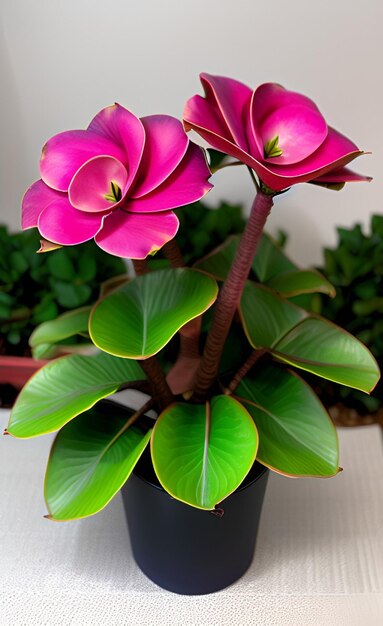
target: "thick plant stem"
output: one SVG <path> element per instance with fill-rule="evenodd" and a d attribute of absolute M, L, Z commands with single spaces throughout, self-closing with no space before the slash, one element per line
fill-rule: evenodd
<path fill-rule="evenodd" d="M 233 378 L 225 391 L 226 396 L 233 393 L 241 381 L 260 358 L 264 356 L 268 351 L 265 349 L 260 349 L 258 350 L 253 350 L 247 359 L 239 369 Z"/>
<path fill-rule="evenodd" d="M 152 384 L 153 394 L 154 399 L 162 411 L 164 409 L 175 400 L 166 380 L 165 375 L 161 367 L 155 357 L 151 357 L 144 360 L 139 360 L 138 362 Z"/>
<path fill-rule="evenodd" d="M 199 402 L 204 400 L 217 375 L 222 351 L 241 297 L 262 232 L 273 203 L 273 196 L 258 192 L 253 203 L 249 219 L 244 231 L 229 273 L 223 285 L 216 303 L 213 320 L 208 335 L 201 363 L 196 375 L 193 399 Z"/>

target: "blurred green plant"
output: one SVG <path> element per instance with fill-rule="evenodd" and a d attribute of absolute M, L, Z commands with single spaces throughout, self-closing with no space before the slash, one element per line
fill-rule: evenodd
<path fill-rule="evenodd" d="M 352 229 L 338 228 L 338 242 L 335 248 L 324 248 L 324 265 L 320 270 L 336 288 L 336 297 L 332 299 L 321 296 L 321 311 L 322 315 L 340 325 L 361 340 L 372 352 L 381 368 L 383 367 L 383 215 L 372 215 L 370 233 L 365 235 L 360 224 L 356 224 Z M 321 390 L 323 399 L 327 405 L 340 403 L 353 408 L 360 414 L 373 413 L 383 407 L 383 385 L 380 381 L 370 397 L 353 389 L 321 381 Z"/>
<path fill-rule="evenodd" d="M 41 323 L 55 318 L 62 313 L 94 302 L 98 296 L 101 282 L 112 277 L 126 272 L 125 263 L 119 258 L 106 254 L 91 242 L 74 247 L 64 247 L 52 254 L 35 254 L 40 245 L 38 232 L 30 230 L 14 234 L 10 233 L 5 225 L 0 225 L 0 354 L 29 355 L 28 339 L 35 327 Z"/>

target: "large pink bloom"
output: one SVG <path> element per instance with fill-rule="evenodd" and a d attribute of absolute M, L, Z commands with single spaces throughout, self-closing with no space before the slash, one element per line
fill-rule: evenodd
<path fill-rule="evenodd" d="M 289 91 L 277 84 L 267 82 L 253 91 L 243 84 L 230 78 L 201 74 L 200 78 L 205 92 L 205 98 L 195 94 L 186 104 L 183 117 L 186 130 L 194 129 L 214 148 L 236 158 L 255 170 L 261 181 L 275 191 L 280 191 L 294 184 L 308 181 L 322 183 L 339 183 L 357 180 L 370 180 L 357 174 L 344 167 L 362 153 L 355 144 L 337 131 L 327 125 L 325 120 L 314 103 L 303 95 Z"/>
<path fill-rule="evenodd" d="M 97 114 L 86 130 L 67 131 L 54 136 L 44 145 L 40 163 L 41 178 L 30 187 L 24 196 L 22 210 L 22 225 L 24 229 L 37 226 L 41 235 L 55 244 L 70 245 L 82 243 L 94 237 L 97 244 L 108 253 L 126 258 L 141 259 L 159 249 L 176 234 L 179 223 L 172 209 L 197 201 L 213 187 L 208 181 L 210 174 L 202 149 L 189 142 L 180 121 L 167 115 L 153 115 L 139 119 L 123 107 L 117 104 L 106 108 Z"/>

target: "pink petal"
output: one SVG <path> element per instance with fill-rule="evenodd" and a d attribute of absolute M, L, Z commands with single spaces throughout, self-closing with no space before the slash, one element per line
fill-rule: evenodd
<path fill-rule="evenodd" d="M 173 173 L 162 184 L 149 194 L 137 199 L 128 199 L 126 207 L 129 212 L 140 213 L 163 211 L 173 209 L 196 201 L 202 198 L 213 186 L 207 181 L 211 174 L 206 162 L 202 149 L 197 145 L 190 143 L 184 158 Z"/>
<path fill-rule="evenodd" d="M 194 130 L 214 148 L 236 158 L 255 170 L 260 179 L 273 190 L 280 191 L 298 183 L 305 182 L 322 175 L 329 171 L 346 165 L 357 157 L 363 154 L 351 141 L 333 129 L 329 127 L 327 137 L 323 144 L 312 156 L 297 164 L 284 166 L 272 165 L 267 162 L 268 167 L 226 139 L 203 127 L 188 122 L 189 127 Z"/>
<path fill-rule="evenodd" d="M 189 141 L 181 122 L 175 118 L 167 115 L 153 115 L 141 118 L 141 121 L 144 127 L 146 136 L 144 152 L 137 181 L 131 194 L 133 198 L 138 198 L 149 193 L 163 182 L 175 169 L 185 155 Z"/>
<path fill-rule="evenodd" d="M 361 175 L 349 169 L 345 167 L 329 171 L 327 174 L 316 178 L 309 182 L 337 183 L 348 182 L 359 182 L 357 181 L 370 182 L 372 179 L 372 177 Z"/>
<path fill-rule="evenodd" d="M 30 186 L 24 195 L 22 202 L 22 229 L 28 229 L 33 227 L 37 227 L 38 219 L 41 212 L 52 202 L 65 197 L 62 193 L 55 191 L 46 185 L 42 180 L 38 180 Z"/>
<path fill-rule="evenodd" d="M 358 156 L 363 154 L 352 141 L 347 138 L 337 131 L 329 127 L 328 132 L 328 136 L 321 146 L 311 155 L 306 159 L 298 163 L 284 166 L 267 163 L 269 171 L 267 173 L 259 174 L 262 180 L 276 190 L 280 190 L 293 184 L 308 181 L 323 175 L 332 170 L 337 169 L 346 165 Z M 272 187 L 271 182 L 278 185 L 279 189 Z M 284 181 L 279 178 L 283 177 Z"/>
<path fill-rule="evenodd" d="M 125 152 L 117 145 L 111 141 L 93 132 L 82 130 L 74 130 L 61 133 L 49 139 L 43 148 L 40 163 L 40 169 L 41 177 L 46 184 L 59 191 L 67 191 L 71 180 L 78 169 L 87 161 L 95 156 L 104 155 L 113 156 L 123 162 L 126 158 Z"/>
<path fill-rule="evenodd" d="M 95 214 L 83 212 L 72 207 L 67 198 L 63 198 L 49 205 L 41 214 L 38 221 L 38 228 L 40 233 L 43 237 L 51 242 L 63 245 L 74 245 L 82 243 L 94 237 L 101 227 L 106 214 L 95 213 Z"/>
<path fill-rule="evenodd" d="M 259 131 L 263 144 L 277 136 L 279 139 L 278 146 L 282 151 L 282 155 L 278 157 L 274 157 L 265 160 L 269 163 L 285 165 L 298 162 L 304 159 L 313 153 L 323 142 L 327 135 L 327 126 L 326 122 L 321 114 L 313 109 L 308 107 L 293 104 L 277 109 L 267 116 L 265 120 L 261 125 Z"/>
<path fill-rule="evenodd" d="M 251 89 L 239 81 L 225 77 L 210 75 L 203 72 L 200 77 L 206 96 L 207 101 L 211 103 L 215 102 L 221 113 L 234 140 L 242 149 L 247 150 L 248 146 L 246 137 L 244 121 L 249 114 L 249 110 L 252 93 Z"/>
<path fill-rule="evenodd" d="M 128 175 L 125 166 L 118 160 L 113 157 L 107 156 L 98 156 L 86 162 L 75 174 L 70 184 L 68 191 L 70 203 L 76 208 L 83 211 L 92 212 L 104 211 L 113 208 L 119 201 L 112 202 L 104 197 L 111 194 L 111 182 L 117 184 L 120 189 L 123 197 L 126 190 Z"/>
<path fill-rule="evenodd" d="M 112 141 L 116 145 L 123 149 L 126 156 L 123 162 L 127 167 L 128 171 L 127 189 L 131 185 L 137 173 L 142 156 L 145 142 L 145 130 L 139 118 L 122 106 L 117 103 L 100 111 L 93 119 L 88 127 L 89 130 Z"/>
<path fill-rule="evenodd" d="M 260 132 L 261 125 L 268 116 L 275 111 L 280 108 L 293 105 L 298 106 L 302 106 L 311 110 L 320 113 L 314 102 L 305 96 L 298 93 L 287 90 L 277 83 L 264 83 L 254 90 L 251 100 L 250 111 L 251 133 L 256 144 L 258 153 L 252 154 L 256 159 L 260 153 L 263 158 L 263 148 L 264 142 Z"/>
<path fill-rule="evenodd" d="M 142 259 L 155 252 L 175 236 L 179 225 L 176 215 L 172 212 L 165 212 L 158 214 L 132 214 L 118 209 L 106 217 L 102 228 L 95 238 L 96 243 L 105 251 L 113 255 L 125 258 Z"/>
<path fill-rule="evenodd" d="M 204 110 L 202 105 L 203 99 L 198 106 L 198 110 L 190 106 L 192 98 L 186 105 L 184 113 L 184 123 L 186 130 L 193 130 L 198 134 L 215 149 L 234 157 L 252 167 L 256 161 L 247 151 L 243 150 L 233 143 L 233 141 L 227 137 L 227 130 L 226 135 L 220 131 L 217 125 L 211 124 L 212 118 L 204 115 Z"/>
<path fill-rule="evenodd" d="M 196 95 L 187 101 L 184 108 L 183 119 L 184 127 L 186 132 L 195 128 L 207 128 L 216 135 L 225 138 L 229 141 L 233 141 L 231 135 L 217 107 L 208 103 L 206 99 L 198 95 Z"/>

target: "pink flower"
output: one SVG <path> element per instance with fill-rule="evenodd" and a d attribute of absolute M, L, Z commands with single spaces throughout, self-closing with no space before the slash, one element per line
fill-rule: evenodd
<path fill-rule="evenodd" d="M 230 78 L 201 74 L 200 78 L 205 92 L 205 98 L 195 94 L 186 104 L 183 117 L 186 130 L 193 129 L 214 148 L 238 159 L 254 170 L 262 182 L 275 191 L 280 191 L 294 184 L 303 182 L 338 183 L 356 180 L 370 180 L 351 171 L 344 166 L 362 154 L 355 144 L 337 131 L 329 127 L 315 104 L 305 96 L 285 89 L 280 85 L 272 83 L 263 84 L 252 92 L 247 86 Z"/>
<path fill-rule="evenodd" d="M 94 237 L 98 246 L 113 255 L 140 260 L 159 249 L 176 234 L 179 223 L 172 209 L 197 201 L 213 187 L 208 181 L 210 174 L 202 149 L 189 142 L 180 121 L 168 115 L 153 115 L 139 119 L 123 107 L 116 104 L 100 111 L 85 130 L 67 131 L 54 136 L 43 147 L 40 165 L 41 178 L 30 187 L 24 196 L 22 210 L 22 228 L 37 227 L 43 238 L 60 245 L 73 245 L 82 243 Z"/>

